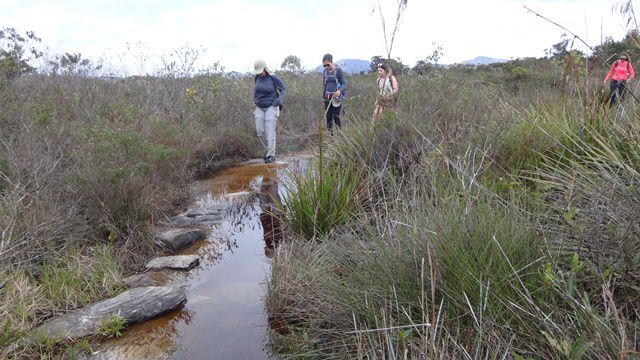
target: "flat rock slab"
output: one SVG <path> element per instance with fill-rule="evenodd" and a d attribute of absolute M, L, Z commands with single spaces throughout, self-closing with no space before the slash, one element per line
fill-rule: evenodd
<path fill-rule="evenodd" d="M 180 215 L 194 218 L 196 217 L 207 216 L 215 216 L 220 215 L 220 214 L 223 209 L 222 207 L 212 208 L 214 207 L 207 207 L 209 208 L 197 209 L 192 209 L 188 210 L 182 214 Z"/>
<path fill-rule="evenodd" d="M 49 338 L 58 339 L 77 339 L 97 333 L 97 329 L 102 319 L 112 315 L 119 315 L 129 324 L 145 321 L 163 314 L 182 306 L 187 301 L 185 288 L 169 286 L 167 287 L 140 287 L 129 290 L 113 298 L 101 301 L 76 310 L 65 315 L 51 320 L 39 327 L 35 331 L 36 336 L 45 335 Z"/>
<path fill-rule="evenodd" d="M 175 252 L 180 250 L 189 245 L 190 245 L 199 240 L 206 238 L 206 234 L 202 231 L 197 229 L 170 229 L 156 236 L 156 240 L 157 242 Z"/>
<path fill-rule="evenodd" d="M 241 191 L 239 192 L 228 193 L 224 195 L 224 196 L 228 198 L 232 198 L 251 195 L 251 192 L 245 191 Z"/>
<path fill-rule="evenodd" d="M 168 281 L 166 274 L 159 272 L 154 272 L 143 273 L 130 276 L 121 280 L 131 288 L 150 286 L 161 286 L 165 285 Z"/>
<path fill-rule="evenodd" d="M 198 265 L 199 263 L 199 257 L 196 255 L 179 255 L 175 256 L 171 256 L 159 257 L 153 259 L 146 264 L 146 269 L 159 270 L 164 269 L 185 270 L 189 270 Z"/>
<path fill-rule="evenodd" d="M 216 225 L 222 223 L 223 218 L 222 214 L 208 214 L 196 215 L 196 213 L 192 213 L 187 215 L 182 214 L 171 218 L 166 222 L 164 222 L 170 226 L 176 226 L 180 227 L 189 226 L 208 226 L 211 224 Z"/>

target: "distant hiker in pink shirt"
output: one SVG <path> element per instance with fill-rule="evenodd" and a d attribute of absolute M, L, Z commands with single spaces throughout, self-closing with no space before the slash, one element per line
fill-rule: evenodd
<path fill-rule="evenodd" d="M 628 56 L 623 54 L 619 58 L 618 60 L 614 62 L 610 70 L 604 80 L 604 85 L 611 78 L 610 87 L 610 93 L 609 106 L 612 107 L 616 100 L 618 98 L 622 99 L 624 95 L 627 80 L 633 79 L 634 75 L 634 71 Z"/>

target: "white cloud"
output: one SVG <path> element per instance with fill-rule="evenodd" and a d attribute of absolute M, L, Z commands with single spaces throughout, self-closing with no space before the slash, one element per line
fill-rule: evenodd
<path fill-rule="evenodd" d="M 201 46 L 208 51 L 201 61 L 203 65 L 219 61 L 229 70 L 247 71 L 256 57 L 263 57 L 273 67 L 278 67 L 284 57 L 291 54 L 299 56 L 306 68 L 317 67 L 324 52 L 332 52 L 337 59 L 348 58 L 368 59 L 374 55 L 383 55 L 385 51 L 376 0 L 354 0 L 347 2 L 335 2 L 304 0 L 251 0 L 129 1 L 120 0 L 106 1 L 32 1 L 22 0 L 3 5 L 0 23 L 26 30 L 34 30 L 53 50 L 61 52 L 79 52 L 88 56 L 117 57 L 125 51 L 125 44 L 142 42 L 146 45 L 134 53 L 145 52 L 147 57 L 152 58 L 188 43 L 195 47 Z M 610 11 L 615 1 L 589 0 L 550 0 L 521 1 L 515 0 L 445 1 L 410 0 L 394 46 L 393 56 L 402 58 L 405 63 L 413 63 L 431 53 L 434 41 L 444 47 L 444 63 L 457 62 L 481 55 L 505 58 L 543 55 L 543 50 L 558 42 L 563 31 L 525 10 L 526 5 L 577 33 L 593 44 L 599 44 L 601 23 L 604 36 L 612 35 L 618 39 L 624 34 L 623 19 Z M 385 11 L 388 25 L 392 27 L 394 10 Z M 129 59 L 120 61 L 128 66 L 137 61 L 130 52 Z M 381 0 L 386 5 L 393 5 L 394 0 Z"/>

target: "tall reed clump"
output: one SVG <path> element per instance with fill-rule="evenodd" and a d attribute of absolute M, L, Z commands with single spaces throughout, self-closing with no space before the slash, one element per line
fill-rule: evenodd
<path fill-rule="evenodd" d="M 345 224 L 360 205 L 358 202 L 359 194 L 362 190 L 363 170 L 359 164 L 346 158 L 336 157 L 327 157 L 323 131 L 320 124 L 318 130 L 320 141 L 318 148 L 319 154 L 317 161 L 289 173 L 289 179 L 285 183 L 286 194 L 281 205 L 281 211 L 284 215 L 284 218 L 294 232 L 309 239 L 314 239 L 328 235 L 336 226 Z"/>
<path fill-rule="evenodd" d="M 332 163 L 321 165 L 311 165 L 300 172 L 292 175 L 282 207 L 286 221 L 290 224 L 292 230 L 310 239 L 325 236 L 334 228 L 347 222 L 357 206 L 357 199 L 361 184 L 357 169 L 348 163 Z"/>
<path fill-rule="evenodd" d="M 308 166 L 291 173 L 290 180 L 285 182 L 290 184 L 282 206 L 284 217 L 294 231 L 309 238 L 326 236 L 336 226 L 345 224 L 350 218 L 363 209 L 373 206 L 384 194 L 386 171 L 390 169 L 397 175 L 405 173 L 422 158 L 428 142 L 413 128 L 402 123 L 392 113 L 384 113 L 376 129 L 369 126 L 355 126 L 344 130 L 337 130 L 327 142 L 321 140 L 318 146 L 317 160 Z M 319 125 L 318 132 L 320 140 L 324 138 L 323 125 Z M 362 118 L 353 116 L 352 120 L 363 123 Z"/>

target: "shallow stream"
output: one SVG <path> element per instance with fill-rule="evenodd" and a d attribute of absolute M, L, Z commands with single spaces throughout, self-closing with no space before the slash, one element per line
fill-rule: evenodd
<path fill-rule="evenodd" d="M 270 270 L 270 259 L 274 250 L 274 243 L 281 237 L 280 224 L 269 214 L 274 210 L 271 199 L 284 193 L 281 182 L 287 167 L 298 166 L 304 161 L 297 158 L 266 165 L 259 161 L 251 161 L 226 170 L 209 180 L 201 181 L 197 185 L 199 195 L 194 206 L 200 209 L 225 207 L 223 222 L 218 225 L 211 226 L 208 238 L 186 249 L 182 254 L 199 254 L 200 266 L 188 273 L 174 274 L 168 281 L 184 285 L 187 289 L 187 302 L 184 308 L 167 314 L 159 318 L 129 327 L 121 338 L 107 341 L 97 348 L 92 359 L 272 359 L 266 347 L 268 323 L 264 305 L 265 283 Z"/>

